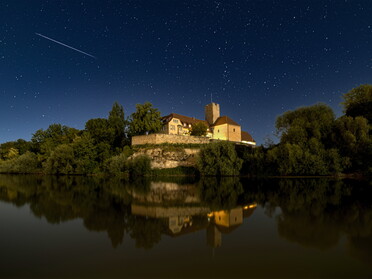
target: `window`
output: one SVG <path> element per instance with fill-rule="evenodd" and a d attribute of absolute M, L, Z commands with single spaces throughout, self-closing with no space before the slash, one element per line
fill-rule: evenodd
<path fill-rule="evenodd" d="M 170 125 L 170 130 L 174 130 L 173 131 L 175 130 L 175 126 L 174 125 Z"/>
<path fill-rule="evenodd" d="M 217 132 L 219 133 L 221 131 L 218 130 Z"/>
<path fill-rule="evenodd" d="M 173 119 L 174 124 L 175 123 L 179 123 L 179 120 L 177 119 Z"/>
<path fill-rule="evenodd" d="M 234 127 L 233 132 L 235 132 L 235 128 Z"/>

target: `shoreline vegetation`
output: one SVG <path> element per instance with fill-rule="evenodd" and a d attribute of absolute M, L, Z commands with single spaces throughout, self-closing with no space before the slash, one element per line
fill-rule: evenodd
<path fill-rule="evenodd" d="M 130 146 L 132 136 L 159 132 L 162 126 L 160 112 L 149 103 L 138 104 L 134 113 L 125 119 L 123 106 L 115 102 L 107 118 L 97 118 L 88 120 L 83 131 L 58 124 L 51 124 L 46 130 L 40 129 L 33 134 L 31 141 L 21 139 L 0 144 L 0 173 L 15 174 L 89 175 L 105 175 L 129 178 L 144 176 L 202 176 L 281 177 L 323 177 L 358 178 L 372 175 L 372 85 L 367 84 L 355 88 L 343 95 L 344 116 L 337 118 L 330 107 L 321 103 L 285 112 L 276 119 L 276 134 L 280 141 L 276 145 L 272 139 L 266 140 L 265 144 L 257 147 L 238 145 L 225 141 L 213 142 L 205 145 L 169 144 L 156 145 L 157 148 L 201 148 L 194 167 L 179 167 L 171 169 L 151 169 L 151 159 L 145 155 L 135 155 L 138 148 L 148 148 L 152 146 Z"/>

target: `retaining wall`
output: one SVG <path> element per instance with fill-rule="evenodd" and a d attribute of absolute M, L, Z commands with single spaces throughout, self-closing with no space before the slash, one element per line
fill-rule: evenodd
<path fill-rule="evenodd" d="M 134 136 L 132 138 L 132 145 L 156 144 L 168 143 L 175 144 L 206 144 L 210 142 L 210 139 L 205 137 L 189 136 L 180 135 L 158 134 L 152 134 L 148 135 Z"/>

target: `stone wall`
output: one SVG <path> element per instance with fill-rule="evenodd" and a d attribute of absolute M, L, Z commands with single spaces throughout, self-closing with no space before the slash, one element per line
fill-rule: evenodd
<path fill-rule="evenodd" d="M 147 155 L 151 160 L 151 167 L 154 168 L 164 169 L 165 168 L 173 168 L 181 166 L 188 167 L 196 167 L 196 155 L 199 153 L 200 149 L 183 148 L 179 148 L 168 150 L 166 148 L 158 147 L 156 148 L 141 148 L 132 155 L 133 158 L 142 155 Z"/>
<path fill-rule="evenodd" d="M 156 144 L 168 143 L 175 144 L 206 144 L 210 142 L 209 138 L 204 137 L 188 136 L 179 135 L 159 134 L 152 134 L 148 135 L 134 136 L 132 138 L 132 145 Z"/>

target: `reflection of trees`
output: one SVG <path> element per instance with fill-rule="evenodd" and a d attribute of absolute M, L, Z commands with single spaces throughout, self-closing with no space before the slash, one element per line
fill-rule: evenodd
<path fill-rule="evenodd" d="M 349 248 L 350 254 L 356 258 L 357 258 L 366 263 L 369 264 L 372 262 L 372 235 L 370 234 L 369 236 L 365 237 L 350 237 L 349 240 Z"/>
<path fill-rule="evenodd" d="M 242 181 L 244 186 L 234 177 L 218 179 L 205 177 L 197 183 L 202 203 L 214 211 L 234 208 L 238 204 L 246 204 L 256 202 L 265 208 L 267 215 L 272 216 L 277 208 L 282 209 L 277 217 L 278 229 L 280 236 L 291 241 L 307 246 L 325 249 L 336 245 L 342 235 L 346 235 L 350 252 L 356 257 L 366 261 L 372 259 L 372 204 L 370 200 L 372 196 L 372 188 L 369 182 L 351 181 L 337 181 L 326 179 L 279 179 Z M 167 233 L 168 227 L 165 219 L 149 218 L 131 215 L 130 210 L 130 205 L 133 199 L 130 194 L 134 191 L 147 193 L 148 183 L 138 181 L 131 184 L 118 178 L 112 179 L 104 179 L 91 177 L 13 176 L 2 175 L 0 181 L 0 200 L 13 203 L 18 206 L 29 204 L 34 215 L 45 219 L 51 223 L 58 223 L 79 218 L 83 219 L 85 227 L 89 230 L 107 232 L 114 248 L 122 243 L 125 233 L 135 239 L 137 247 L 149 249 L 161 240 L 161 233 Z M 192 221 L 196 226 L 196 216 Z M 178 206 L 176 202 L 171 205 Z"/>
<path fill-rule="evenodd" d="M 161 219 L 149 218 L 144 217 L 140 216 L 132 216 L 128 219 L 128 228 L 130 231 L 130 236 L 135 240 L 137 248 L 141 248 L 150 249 L 161 240 L 161 235 L 165 228 L 163 223 Z"/>
<path fill-rule="evenodd" d="M 278 206 L 281 210 L 281 214 L 277 216 L 278 228 L 278 232 L 282 237 L 305 246 L 309 246 L 324 249 L 334 246 L 338 243 L 341 235 L 345 233 L 349 240 L 350 250 L 355 255 L 370 259 L 372 254 L 371 244 L 372 234 L 372 205 L 370 201 L 372 194 L 372 189 L 368 182 L 354 181 L 337 181 L 326 179 L 283 179 L 279 180 L 270 180 L 264 183 L 262 181 L 252 186 L 249 191 L 245 193 L 245 198 L 256 199 L 266 210 L 270 216 Z"/>
<path fill-rule="evenodd" d="M 59 223 L 78 218 L 82 218 L 87 229 L 97 231 L 106 231 L 114 247 L 118 246 L 123 240 L 126 225 L 124 220 L 128 219 L 129 211 L 129 204 L 123 201 L 129 199 L 122 192 L 118 192 L 123 195 L 117 195 L 109 191 L 111 189 L 117 189 L 118 185 L 125 189 L 126 184 L 112 184 L 113 181 L 106 181 L 83 177 L 67 177 L 43 176 L 42 178 L 30 176 L 2 176 L 0 187 L 0 199 L 4 201 L 11 202 L 15 204 L 23 204 L 28 203 L 34 215 L 40 218 L 44 217 L 49 223 Z"/>
<path fill-rule="evenodd" d="M 239 196 L 243 193 L 243 188 L 238 178 L 234 177 L 223 177 L 219 178 L 211 177 L 203 177 L 198 183 L 200 191 L 200 196 L 202 201 L 206 203 L 212 210 L 216 210 L 227 209 L 232 208 L 237 205 L 238 200 Z"/>

